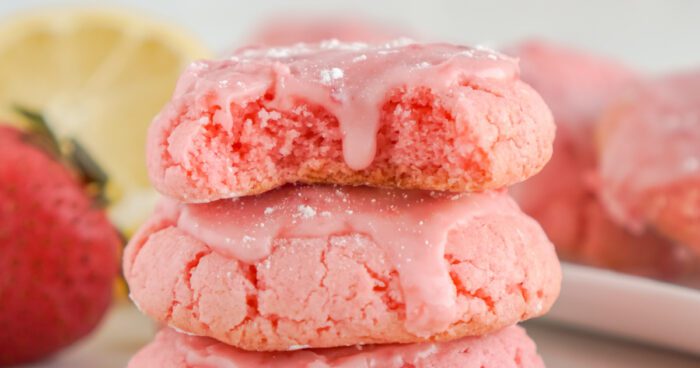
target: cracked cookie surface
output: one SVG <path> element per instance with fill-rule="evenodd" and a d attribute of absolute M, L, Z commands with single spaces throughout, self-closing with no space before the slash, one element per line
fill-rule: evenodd
<path fill-rule="evenodd" d="M 433 311 L 429 301 L 417 296 L 412 276 L 433 280 L 429 273 L 404 276 L 413 269 L 398 261 L 395 251 L 381 235 L 344 228 L 313 236 L 286 235 L 279 233 L 271 238 L 269 251 L 253 259 L 242 259 L 197 237 L 181 220 L 184 205 L 167 204 L 161 208 L 132 240 L 125 253 L 124 270 L 134 301 L 144 313 L 170 326 L 195 335 L 207 336 L 246 350 L 288 350 L 298 346 L 318 347 L 448 340 L 464 336 L 481 335 L 546 313 L 558 295 L 561 275 L 553 247 L 538 224 L 522 213 L 506 193 L 481 193 L 447 200 L 450 206 L 463 206 L 464 214 L 445 228 L 437 228 L 445 238 L 442 244 L 426 244 L 438 248 L 439 259 L 434 263 L 446 277 L 428 285 L 445 292 L 436 296 L 444 298 L 446 319 L 430 323 L 431 330 L 416 330 L 410 322 L 414 317 L 406 303 L 412 301 L 413 309 Z M 312 193 L 319 205 L 326 202 L 318 186 L 282 190 L 286 200 L 273 201 L 301 211 L 300 223 L 312 210 L 297 203 L 304 193 Z M 429 227 L 441 211 L 426 211 L 419 204 L 431 200 L 402 194 L 397 197 L 411 204 L 409 216 L 425 213 L 417 222 Z M 353 218 L 371 220 L 370 209 L 357 205 L 354 199 L 362 189 L 343 188 L 347 193 L 338 200 L 354 206 Z M 227 204 L 224 213 L 228 219 L 255 218 L 255 207 Z M 247 196 L 231 203 L 237 204 L 258 200 Z M 265 228 L 272 230 L 272 222 L 265 222 Z M 335 189 L 328 189 L 329 195 L 335 196 Z M 261 206 L 267 214 L 273 211 Z M 381 198 L 370 203 L 383 203 Z M 282 209 L 276 209 L 287 219 Z M 317 208 L 318 217 L 324 212 Z"/>

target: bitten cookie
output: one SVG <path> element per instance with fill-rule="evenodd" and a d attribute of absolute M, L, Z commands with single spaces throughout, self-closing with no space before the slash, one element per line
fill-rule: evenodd
<path fill-rule="evenodd" d="M 438 44 L 417 44 L 406 41 L 377 45 L 330 41 L 317 44 L 299 44 L 290 48 L 254 48 L 240 50 L 226 60 L 195 62 L 180 79 L 171 101 L 156 118 L 149 129 L 147 153 L 150 176 L 156 188 L 164 194 L 184 202 L 202 202 L 261 193 L 287 183 L 323 183 L 450 191 L 478 191 L 503 187 L 526 179 L 539 171 L 551 156 L 554 126 L 550 112 L 538 94 L 519 79 L 517 61 L 487 49 Z"/>
<path fill-rule="evenodd" d="M 600 191 L 603 202 L 609 212 L 617 222 L 636 232 L 652 227 L 667 237 L 690 247 L 700 254 L 700 71 L 696 70 L 642 83 L 634 90 L 625 95 L 608 110 L 600 126 Z"/>
<path fill-rule="evenodd" d="M 529 41 L 510 48 L 507 52 L 519 57 L 522 79 L 539 92 L 552 110 L 557 126 L 557 132 L 552 159 L 538 175 L 513 187 L 510 191 L 525 212 L 538 220 L 554 244 L 560 257 L 591 265 L 637 274 L 665 278 L 673 278 L 691 269 L 690 257 L 678 246 L 651 231 L 640 234 L 633 233 L 613 221 L 600 204 L 594 178 L 597 167 L 594 130 L 606 107 L 638 79 L 635 73 L 614 62 L 556 45 L 535 41 Z"/>
<path fill-rule="evenodd" d="M 403 191 L 364 187 L 288 186 L 257 196 L 193 205 L 166 203 L 129 245 L 124 258 L 124 269 L 133 300 L 144 313 L 168 325 L 192 334 L 212 337 L 245 350 L 287 350 L 295 346 L 327 347 L 363 344 L 439 341 L 487 333 L 547 312 L 558 295 L 561 275 L 555 251 L 538 224 L 520 211 L 514 201 L 503 192 L 453 194 L 421 191 Z"/>
<path fill-rule="evenodd" d="M 209 366 L 247 368 L 324 368 L 343 367 L 424 368 L 543 368 L 544 364 L 537 353 L 535 344 L 520 327 L 512 326 L 481 337 L 468 337 L 441 343 L 423 343 L 404 345 L 390 345 L 362 346 L 330 349 L 305 350 L 290 352 L 252 352 L 240 350 L 208 338 L 184 335 L 166 328 L 159 332 L 154 341 L 137 353 L 129 363 L 128 368 L 148 368 L 155 367 L 184 368 Z"/>

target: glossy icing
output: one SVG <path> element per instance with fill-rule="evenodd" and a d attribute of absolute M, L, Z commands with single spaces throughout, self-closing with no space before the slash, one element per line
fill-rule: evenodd
<path fill-rule="evenodd" d="M 420 191 L 406 191 L 361 187 L 303 186 L 288 186 L 261 195 L 201 204 L 181 205 L 177 223 L 178 227 L 204 242 L 217 251 L 247 263 L 263 261 L 270 254 L 274 239 L 282 238 L 317 237 L 346 234 L 364 234 L 385 249 L 398 274 L 406 307 L 406 328 L 418 336 L 427 336 L 443 330 L 459 319 L 456 310 L 456 291 L 449 274 L 445 256 L 445 245 L 448 233 L 458 225 L 467 223 L 475 218 L 501 213 L 512 214 L 519 209 L 505 192 L 495 192 L 454 194 Z"/>
<path fill-rule="evenodd" d="M 187 95 L 200 99 L 206 110 L 212 102 L 220 109 L 213 114 L 213 120 L 228 130 L 233 130 L 235 126 L 230 108 L 232 104 L 241 105 L 267 97 L 272 99 L 267 105 L 282 110 L 290 110 L 295 106 L 294 101 L 301 100 L 324 107 L 338 119 L 343 139 L 344 160 L 350 168 L 358 170 L 368 167 L 374 159 L 381 109 L 385 97 L 390 90 L 404 86 L 425 86 L 439 92 L 447 100 L 454 96 L 453 89 L 477 79 L 508 81 L 517 79 L 518 73 L 517 61 L 491 50 L 444 44 L 418 44 L 402 39 L 381 45 L 370 45 L 362 43 L 342 43 L 336 40 L 325 41 L 317 44 L 298 44 L 288 48 L 249 48 L 240 50 L 225 60 L 195 62 L 188 68 L 179 81 L 174 96 L 175 100 Z"/>

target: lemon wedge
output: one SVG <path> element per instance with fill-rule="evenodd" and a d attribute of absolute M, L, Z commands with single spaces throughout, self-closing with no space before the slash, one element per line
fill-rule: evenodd
<path fill-rule="evenodd" d="M 145 139 L 147 126 L 170 97 L 179 74 L 190 61 L 208 56 L 209 52 L 202 44 L 176 27 L 123 11 L 70 9 L 48 12 L 19 15 L 0 24 L 0 122 L 21 122 L 23 117 L 15 111 L 17 107 L 41 114 L 58 137 L 77 139 L 109 177 L 107 198 L 111 200 L 110 215 L 118 226 L 130 233 L 148 214 L 154 202 L 155 195 L 148 182 L 145 164 Z"/>

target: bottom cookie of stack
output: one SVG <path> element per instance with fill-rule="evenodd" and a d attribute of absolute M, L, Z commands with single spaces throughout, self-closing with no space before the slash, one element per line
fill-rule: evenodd
<path fill-rule="evenodd" d="M 287 367 L 312 367 L 316 368 L 347 367 L 420 368 L 424 367 L 439 368 L 449 367 L 472 368 L 534 368 L 545 367 L 536 350 L 536 346 L 521 327 L 512 326 L 480 337 L 466 337 L 446 342 L 430 342 L 401 345 L 377 345 L 291 351 L 283 352 L 251 352 L 238 349 L 209 338 L 186 335 L 167 328 L 160 331 L 154 340 L 133 357 L 127 368 L 158 367 L 180 368 L 195 367 L 278 368 Z"/>

